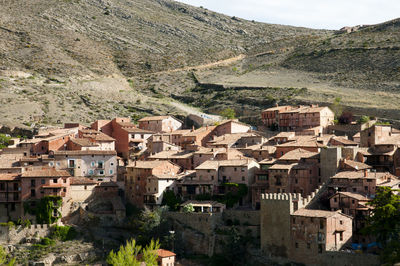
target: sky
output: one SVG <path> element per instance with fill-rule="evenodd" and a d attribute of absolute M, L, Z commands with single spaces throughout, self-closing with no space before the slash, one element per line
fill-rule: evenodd
<path fill-rule="evenodd" d="M 400 0 L 179 0 L 177 1 L 199 7 L 201 6 L 210 10 L 228 15 L 261 22 L 298 26 L 319 29 L 339 29 L 345 26 L 350 26 L 381 23 L 392 19 L 400 17 Z"/>

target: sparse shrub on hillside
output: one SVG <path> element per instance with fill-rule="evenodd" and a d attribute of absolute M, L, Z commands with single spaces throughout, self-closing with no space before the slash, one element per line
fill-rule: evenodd
<path fill-rule="evenodd" d="M 223 110 L 220 113 L 221 116 L 226 118 L 229 119 L 234 119 L 236 116 L 235 110 L 231 108 L 227 108 Z"/>
<path fill-rule="evenodd" d="M 370 117 L 365 115 L 363 115 L 363 117 L 362 115 L 358 121 L 361 125 L 362 124 L 366 123 L 370 121 Z"/>

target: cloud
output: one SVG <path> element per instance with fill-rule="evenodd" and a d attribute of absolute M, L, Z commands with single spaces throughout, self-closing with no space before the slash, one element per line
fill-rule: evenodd
<path fill-rule="evenodd" d="M 363 24 L 374 24 L 379 23 L 399 17 L 400 1 L 396 0 L 311 0 L 239 0 L 177 0 L 195 6 L 202 6 L 208 9 L 225 14 L 263 22 L 299 26 L 314 28 L 338 29 L 344 26 L 349 26 Z"/>

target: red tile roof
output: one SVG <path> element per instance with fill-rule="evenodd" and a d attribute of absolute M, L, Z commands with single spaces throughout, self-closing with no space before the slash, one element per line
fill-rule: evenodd
<path fill-rule="evenodd" d="M 68 171 L 62 170 L 57 170 L 53 168 L 49 168 L 45 169 L 39 169 L 29 170 L 23 173 L 22 173 L 21 177 L 25 178 L 28 177 L 70 177 L 70 175 Z"/>
<path fill-rule="evenodd" d="M 170 257 L 175 256 L 176 256 L 176 254 L 170 251 L 163 249 L 158 249 L 157 252 L 158 256 L 162 258 Z"/>

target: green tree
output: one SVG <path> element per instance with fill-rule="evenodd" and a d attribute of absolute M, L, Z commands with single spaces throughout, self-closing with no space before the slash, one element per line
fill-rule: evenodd
<path fill-rule="evenodd" d="M 137 239 L 139 243 L 143 245 L 150 242 L 152 238 L 157 239 L 162 239 L 168 234 L 169 230 L 168 222 L 165 217 L 164 212 L 168 209 L 165 207 L 161 207 L 153 210 L 145 209 L 141 214 L 138 220 L 136 221 L 135 230 L 138 235 Z"/>
<path fill-rule="evenodd" d="M 15 264 L 16 259 L 14 258 L 10 258 L 8 261 L 7 254 L 7 253 L 5 249 L 1 246 L 0 247 L 0 265 L 6 265 L 11 266 L 15 265 Z"/>
<path fill-rule="evenodd" d="M 335 118 L 338 119 L 341 115 L 343 111 L 343 107 L 341 102 L 341 98 L 340 97 L 336 97 L 330 107 L 330 108 L 334 113 L 335 114 Z"/>
<path fill-rule="evenodd" d="M 149 266 L 154 266 L 158 265 L 157 260 L 158 256 L 157 251 L 160 247 L 159 241 L 154 241 L 154 239 L 152 239 L 149 245 L 144 248 L 143 251 L 143 261 Z"/>
<path fill-rule="evenodd" d="M 231 108 L 227 108 L 223 110 L 220 113 L 221 116 L 226 118 L 229 119 L 234 119 L 236 116 L 235 110 Z"/>
<path fill-rule="evenodd" d="M 164 192 L 163 195 L 162 205 L 167 205 L 169 208 L 169 210 L 174 211 L 178 210 L 179 206 L 181 202 L 180 198 L 178 198 L 172 190 L 168 190 Z"/>
<path fill-rule="evenodd" d="M 7 136 L 4 134 L 0 134 L 0 149 L 7 147 L 9 144 L 10 139 L 11 141 L 11 137 Z"/>
<path fill-rule="evenodd" d="M 144 261 L 148 265 L 154 266 L 157 265 L 157 250 L 160 246 L 158 241 L 151 240 L 150 244 L 144 248 L 139 245 L 137 245 L 135 239 L 127 240 L 125 247 L 121 245 L 119 251 L 115 253 L 112 249 L 107 258 L 107 263 L 111 265 L 118 266 L 140 266 Z M 142 254 L 139 256 L 140 252 Z"/>
<path fill-rule="evenodd" d="M 6 263 L 7 259 L 7 254 L 5 250 L 1 245 L 0 247 L 0 265 L 2 265 Z"/>
<path fill-rule="evenodd" d="M 396 194 L 399 190 L 393 190 L 387 187 L 377 187 L 376 197 L 368 204 L 373 207 L 371 216 L 367 220 L 367 225 L 363 232 L 376 236 L 378 242 L 382 245 L 383 249 L 381 256 L 384 263 L 393 264 L 400 261 L 400 209 L 400 195 Z"/>

